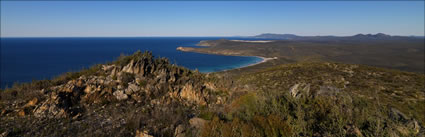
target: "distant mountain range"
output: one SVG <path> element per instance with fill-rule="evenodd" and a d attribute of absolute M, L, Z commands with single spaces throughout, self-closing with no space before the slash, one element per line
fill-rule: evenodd
<path fill-rule="evenodd" d="M 394 39 L 399 39 L 424 38 L 424 36 L 393 36 L 382 33 L 372 34 L 359 34 L 351 36 L 300 36 L 292 34 L 279 34 L 266 33 L 254 36 L 253 35 L 254 38 L 271 39 L 290 40 L 384 40 L 389 39 L 387 40 Z"/>

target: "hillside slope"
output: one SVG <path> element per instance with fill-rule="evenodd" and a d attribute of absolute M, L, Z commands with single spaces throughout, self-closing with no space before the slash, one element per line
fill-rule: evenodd
<path fill-rule="evenodd" d="M 359 65 L 353 65 L 334 63 L 299 63 L 276 66 L 256 72 L 248 73 L 234 77 L 235 83 L 248 87 L 249 91 L 235 95 L 228 102 L 221 111 L 210 112 L 214 116 L 210 116 L 211 121 L 206 126 L 202 135 L 207 136 L 323 136 L 424 136 L 425 110 L 425 100 L 424 75 Z"/>
<path fill-rule="evenodd" d="M 311 61 L 324 61 L 337 62 L 349 64 L 360 64 L 401 70 L 406 71 L 424 73 L 424 51 L 425 44 L 423 39 L 372 39 L 367 41 L 345 40 L 326 40 L 322 41 L 306 40 L 299 40 L 295 41 L 291 40 L 273 40 L 272 42 L 262 43 L 257 43 L 229 40 L 225 40 L 215 40 L 203 41 L 198 44 L 206 46 L 201 48 L 187 47 L 179 47 L 178 50 L 189 52 L 195 52 L 212 54 L 244 56 L 258 56 L 270 58 L 278 57 L 278 59 L 274 60 L 274 64 L 286 64 L 290 62 Z M 359 38 L 363 36 L 355 36 Z"/>

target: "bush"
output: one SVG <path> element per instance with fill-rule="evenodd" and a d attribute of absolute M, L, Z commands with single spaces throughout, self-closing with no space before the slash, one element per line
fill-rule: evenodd
<path fill-rule="evenodd" d="M 123 85 L 121 86 L 127 87 L 129 82 L 132 82 L 135 78 L 134 74 L 125 72 L 124 71 L 121 75 L 121 83 L 119 83 Z"/>

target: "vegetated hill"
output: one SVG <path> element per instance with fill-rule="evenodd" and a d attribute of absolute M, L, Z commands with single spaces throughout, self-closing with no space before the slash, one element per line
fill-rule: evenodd
<path fill-rule="evenodd" d="M 325 63 L 300 63 L 277 66 L 256 72 L 236 76 L 235 82 L 250 87 L 250 92 L 232 98 L 222 111 L 211 117 L 212 121 L 207 124 L 203 134 L 209 136 L 220 136 L 214 131 L 220 131 L 221 135 L 252 136 L 367 136 L 423 136 L 424 116 L 425 98 L 424 75 L 359 65 L 353 65 L 323 62 Z"/>
<path fill-rule="evenodd" d="M 221 111 L 210 112 L 209 119 L 211 119 L 204 128 L 202 135 L 207 136 L 305 136 L 423 136 L 425 132 L 423 128 L 425 120 L 424 113 L 425 102 L 424 75 L 359 65 L 352 65 L 336 63 L 309 63 L 287 64 L 273 67 L 259 71 L 236 76 L 235 82 L 249 88 L 248 92 L 233 96 Z"/>
<path fill-rule="evenodd" d="M 257 56 L 268 57 L 278 57 L 278 59 L 273 61 L 276 64 L 284 64 L 290 62 L 295 62 L 309 60 L 317 60 L 337 62 L 353 64 L 361 64 L 396 69 L 407 71 L 418 72 L 423 73 L 425 69 L 424 66 L 424 51 L 425 43 L 424 39 L 376 39 L 367 41 L 357 40 L 330 40 L 322 41 L 300 40 L 273 40 L 269 42 L 261 43 L 257 43 L 227 40 L 214 40 L 204 41 L 199 44 L 207 45 L 211 45 L 204 48 L 183 47 L 179 47 L 179 50 L 190 52 L 195 52 L 215 54 L 230 55 Z M 378 35 L 377 37 L 387 37 Z M 357 37 L 364 37 L 362 36 L 354 36 Z"/>
<path fill-rule="evenodd" d="M 137 52 L 133 55 L 121 57 L 113 63 L 100 65 L 75 73 L 69 73 L 52 80 L 38 81 L 17 85 L 0 93 L 0 135 L 5 136 L 162 136 L 326 136 L 419 136 L 424 135 L 424 112 L 421 108 L 425 107 L 424 75 L 365 66 L 333 63 L 301 63 L 276 66 L 256 72 L 230 76 L 223 73 L 204 74 L 170 64 L 166 58 L 154 58 L 150 52 Z"/>

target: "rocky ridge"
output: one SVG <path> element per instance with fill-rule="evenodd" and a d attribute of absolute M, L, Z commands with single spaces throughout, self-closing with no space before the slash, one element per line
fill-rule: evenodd
<path fill-rule="evenodd" d="M 184 110 L 181 120 L 188 119 L 195 115 L 197 108 L 201 106 L 215 105 L 217 100 L 215 97 L 209 95 L 210 92 L 214 92 L 211 85 L 206 86 L 203 74 L 170 64 L 168 60 L 164 58 L 155 59 L 150 51 L 143 53 L 139 51 L 130 56 L 121 57 L 116 62 L 104 65 L 99 65 L 92 68 L 93 72 L 89 75 L 83 75 L 59 85 L 54 85 L 35 91 L 41 96 L 34 98 L 24 105 L 14 102 L 6 102 L 5 108 L 1 108 L 1 118 L 7 121 L 8 118 L 12 118 L 18 115 L 22 117 L 31 117 L 35 119 L 72 119 L 77 121 L 95 119 L 94 117 L 112 116 L 114 115 L 104 114 L 113 109 L 115 105 L 119 106 L 123 105 L 137 111 L 142 110 L 152 114 L 156 111 L 167 111 L 172 107 L 180 108 Z M 167 129 L 161 129 L 161 131 L 156 127 L 144 127 L 147 134 L 162 135 L 174 131 L 174 125 L 167 122 Z M 3 124 L 1 126 L 6 129 L 3 133 L 14 134 L 13 131 L 7 130 L 8 126 Z M 122 125 L 122 122 L 111 120 L 110 123 L 115 126 Z M 156 124 L 161 125 L 155 118 L 149 119 Z M 100 107 L 105 110 L 99 112 L 93 111 Z M 177 121 L 173 124 L 189 122 L 187 121 Z M 100 124 L 106 120 L 99 120 Z M 129 112 L 132 110 L 124 110 Z M 30 131 L 29 133 L 37 131 Z"/>

